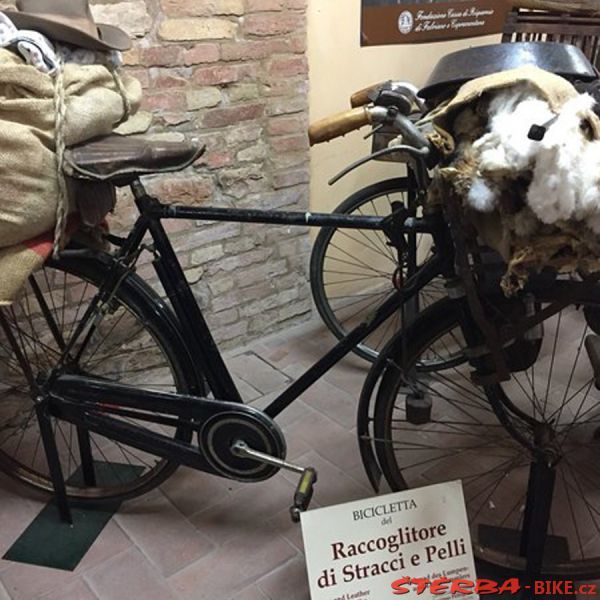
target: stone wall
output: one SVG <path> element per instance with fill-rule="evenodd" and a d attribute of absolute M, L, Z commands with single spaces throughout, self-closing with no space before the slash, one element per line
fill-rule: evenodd
<path fill-rule="evenodd" d="M 148 188 L 172 201 L 190 204 L 298 210 L 308 209 L 307 74 L 305 0 L 145 0 L 92 2 L 96 20 L 121 26 L 135 38 L 133 49 L 124 55 L 126 68 L 142 82 L 145 96 L 140 122 L 154 134 L 163 136 L 192 135 L 207 145 L 206 154 L 187 172 L 149 179 Z M 165 222 L 187 275 L 217 337 L 224 346 L 237 344 L 309 315 L 311 307 L 306 274 L 309 250 L 308 231 L 304 228 L 172 221 Z M 121 199 L 110 226 L 119 232 L 136 217 L 131 202 Z M 146 278 L 154 274 L 150 264 L 142 264 L 138 272 Z"/>

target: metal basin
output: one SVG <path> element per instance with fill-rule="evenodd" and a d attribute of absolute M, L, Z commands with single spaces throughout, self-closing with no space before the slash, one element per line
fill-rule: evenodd
<path fill-rule="evenodd" d="M 493 73 L 531 65 L 560 75 L 572 81 L 590 81 L 598 78 L 598 72 L 579 48 L 572 45 L 550 42 L 517 42 L 515 43 L 503 43 L 471 48 L 452 53 L 444 57 L 438 62 L 424 88 L 419 92 L 419 96 L 428 101 L 438 101 L 450 94 L 458 87 L 469 80 L 488 75 Z"/>

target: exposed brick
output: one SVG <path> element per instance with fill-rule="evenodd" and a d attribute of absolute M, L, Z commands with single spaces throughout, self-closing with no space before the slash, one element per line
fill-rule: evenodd
<path fill-rule="evenodd" d="M 219 39 L 233 38 L 237 30 L 237 23 L 226 19 L 210 18 L 190 18 L 188 19 L 175 19 L 164 21 L 160 26 L 159 31 L 159 35 L 163 40 L 170 41 L 177 41 Z"/>
<path fill-rule="evenodd" d="M 307 132 L 307 125 L 306 120 L 302 117 L 275 117 L 269 120 L 267 127 L 267 133 L 272 136 L 298 133 L 299 132 Z"/>
<path fill-rule="evenodd" d="M 183 77 L 165 72 L 159 72 L 151 80 L 154 88 L 165 88 L 170 89 L 177 88 L 181 88 L 189 86 L 189 80 Z"/>
<path fill-rule="evenodd" d="M 267 114 L 272 116 L 292 114 L 302 112 L 307 109 L 307 100 L 305 97 L 291 96 L 293 97 L 281 98 L 276 98 L 269 102 L 267 109 Z"/>
<path fill-rule="evenodd" d="M 149 191 L 165 200 L 173 203 L 192 204 L 200 202 L 210 197 L 213 192 L 213 184 L 211 179 L 205 178 L 163 177 L 153 181 L 148 187 Z"/>
<path fill-rule="evenodd" d="M 208 87 L 208 88 L 189 90 L 186 95 L 187 103 L 187 108 L 190 110 L 196 110 L 209 107 L 213 107 L 217 105 L 221 102 L 222 97 L 220 89 L 215 87 Z"/>
<path fill-rule="evenodd" d="M 306 34 L 291 36 L 288 38 L 289 50 L 293 53 L 305 53 L 307 48 Z"/>
<path fill-rule="evenodd" d="M 229 101 L 232 103 L 243 101 L 252 100 L 258 98 L 260 94 L 260 88 L 258 84 L 254 83 L 248 83 L 246 84 L 241 84 L 230 86 L 228 92 Z"/>
<path fill-rule="evenodd" d="M 205 43 L 203 44 L 197 44 L 190 49 L 183 51 L 183 61 L 185 65 L 192 65 L 215 62 L 219 60 L 219 48 L 218 44 Z"/>
<path fill-rule="evenodd" d="M 271 147 L 278 153 L 299 150 L 308 149 L 309 145 L 308 141 L 308 137 L 305 133 L 301 135 L 278 137 L 271 138 Z"/>
<path fill-rule="evenodd" d="M 154 111 L 160 110 L 175 111 L 185 110 L 186 106 L 186 97 L 184 93 L 180 91 L 173 91 L 168 91 L 147 93 L 144 97 L 142 103 L 142 109 Z"/>
<path fill-rule="evenodd" d="M 222 244 L 217 244 L 205 247 L 204 247 L 194 251 L 191 255 L 191 263 L 194 265 L 203 265 L 211 261 L 221 258 L 224 254 L 224 250 Z"/>
<path fill-rule="evenodd" d="M 169 67 L 178 65 L 181 63 L 182 49 L 175 46 L 158 46 L 154 47 L 142 48 L 139 50 L 140 58 L 140 64 L 148 67 L 159 66 Z"/>
<path fill-rule="evenodd" d="M 232 43 L 224 43 L 221 47 L 221 58 L 225 61 L 242 61 L 262 59 L 272 56 L 273 54 L 287 52 L 289 45 L 286 40 L 278 39 L 273 40 L 249 41 L 243 41 Z"/>
<path fill-rule="evenodd" d="M 243 121 L 257 119 L 263 115 L 265 108 L 263 103 L 224 108 L 220 108 L 209 110 L 201 119 L 202 126 L 209 128 L 215 128 L 228 126 Z"/>
<path fill-rule="evenodd" d="M 301 29 L 304 25 L 304 16 L 291 13 L 257 13 L 248 15 L 244 21 L 244 31 L 247 35 L 264 36 L 270 36 L 286 34 Z"/>
<path fill-rule="evenodd" d="M 308 150 L 306 142 L 308 98 L 306 51 L 306 0 L 92 0 L 96 11 L 112 15 L 109 21 L 124 26 L 141 39 L 123 56 L 128 72 L 139 79 L 144 89 L 143 128 L 166 139 L 198 138 L 207 150 L 185 173 L 147 177 L 148 192 L 170 202 L 305 211 L 308 206 Z M 306 272 L 310 250 L 307 228 L 268 227 L 256 225 L 165 220 L 165 225 L 198 302 L 207 309 L 215 338 L 227 346 L 301 318 L 311 308 Z M 120 201 L 110 220 L 113 231 L 124 234 L 137 217 L 129 194 L 119 191 Z M 162 295 L 147 253 L 140 262 L 140 274 L 150 279 Z"/>
<path fill-rule="evenodd" d="M 262 133 L 263 129 L 261 125 L 257 123 L 248 123 L 224 132 L 225 140 L 228 145 L 237 145 L 258 140 Z"/>
<path fill-rule="evenodd" d="M 244 13 L 244 7 L 243 0 L 161 0 L 162 7 L 166 14 L 170 16 L 211 16 L 232 15 L 239 16 Z"/>
<path fill-rule="evenodd" d="M 303 183 L 308 183 L 310 179 L 309 169 L 301 169 L 299 170 L 287 170 L 273 175 L 273 187 L 276 189 L 291 187 Z"/>
<path fill-rule="evenodd" d="M 139 81 L 143 88 L 148 88 L 150 80 L 149 73 L 147 69 L 132 69 L 130 68 L 126 70 L 130 75 L 134 77 Z"/>
<path fill-rule="evenodd" d="M 308 91 L 306 76 L 296 76 L 298 77 L 278 78 L 269 77 L 265 84 L 265 95 L 271 97 L 285 96 L 306 99 Z"/>
<path fill-rule="evenodd" d="M 306 74 L 308 71 L 308 65 L 306 57 L 302 56 L 301 57 L 283 58 L 272 59 L 268 71 L 269 75 L 279 78 L 280 77 L 292 77 L 296 75 Z"/>
<path fill-rule="evenodd" d="M 267 157 L 268 153 L 267 147 L 265 144 L 259 143 L 244 149 L 238 152 L 236 157 L 239 162 L 255 162 L 260 161 Z"/>
<path fill-rule="evenodd" d="M 123 65 L 126 66 L 135 66 L 140 65 L 140 48 L 135 47 L 122 53 Z"/>
<path fill-rule="evenodd" d="M 125 30 L 132 37 L 140 37 L 145 35 L 150 29 L 152 24 L 152 20 L 147 10 L 146 4 L 144 0 L 135 0 L 131 1 L 121 2 L 117 4 L 97 4 L 92 7 L 92 12 L 95 20 L 100 23 L 118 23 L 119 27 Z"/>
<path fill-rule="evenodd" d="M 251 74 L 251 69 L 247 66 L 224 66 L 204 67 L 196 69 L 191 77 L 194 84 L 203 86 L 208 85 L 216 85 L 236 82 Z"/>
<path fill-rule="evenodd" d="M 247 0 L 246 12 L 249 13 L 257 12 L 274 11 L 278 11 L 283 9 L 284 5 L 284 0 Z"/>

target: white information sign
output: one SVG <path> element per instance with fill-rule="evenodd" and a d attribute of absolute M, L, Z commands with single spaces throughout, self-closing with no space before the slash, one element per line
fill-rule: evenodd
<path fill-rule="evenodd" d="M 476 581 L 476 573 L 461 482 L 451 482 L 306 512 L 302 514 L 302 527 L 308 574 L 312 600 L 390 600 L 400 598 L 430 600 L 445 600 L 453 597 L 451 584 L 443 584 L 444 579 Z M 406 584 L 407 579 L 437 581 L 438 588 L 434 591 L 430 586 L 425 591 L 416 583 Z M 473 593 L 469 598 L 478 598 Z"/>

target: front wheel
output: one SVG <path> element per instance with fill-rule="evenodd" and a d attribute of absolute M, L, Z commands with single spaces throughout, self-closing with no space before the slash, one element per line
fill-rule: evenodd
<path fill-rule="evenodd" d="M 600 574 L 600 396 L 584 343 L 591 330 L 589 314 L 598 314 L 600 288 L 597 305 L 582 299 L 545 322 L 541 348 L 529 365 L 524 364 L 504 383 L 484 388 L 475 385 L 471 378 L 472 367 L 465 363 L 446 370 L 425 372 L 415 367 L 431 349 L 451 348 L 461 334 L 458 312 L 451 301 L 442 301 L 424 312 L 419 320 L 406 332 L 404 357 L 398 354 L 384 373 L 376 401 L 371 432 L 378 458 L 387 481 L 395 491 L 455 480 L 462 481 L 476 557 L 499 566 L 522 571 L 526 566 L 520 548 L 528 491 L 528 484 L 533 455 L 518 436 L 535 446 L 540 431 L 546 432 L 547 440 L 559 455 L 555 465 L 556 477 L 543 569 L 548 576 L 595 579 Z M 519 434 L 515 437 L 499 422 L 492 406 L 509 399 L 515 409 L 510 415 L 510 427 Z M 414 403 L 429 402 L 429 414 L 415 412 Z M 415 400 L 415 384 L 419 392 Z"/>

